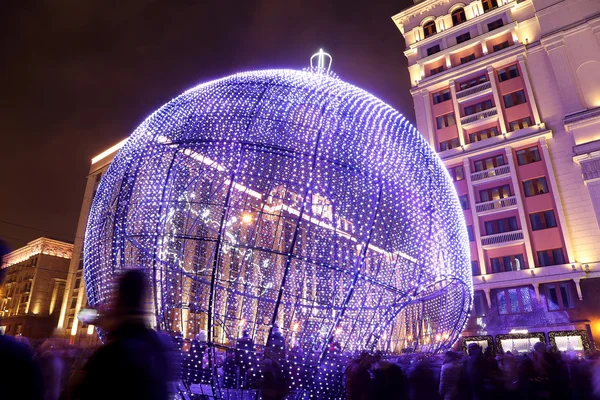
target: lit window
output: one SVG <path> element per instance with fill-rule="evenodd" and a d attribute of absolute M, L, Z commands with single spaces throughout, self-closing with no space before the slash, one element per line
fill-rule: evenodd
<path fill-rule="evenodd" d="M 493 46 L 493 52 L 497 52 L 498 51 L 506 48 L 510 45 L 508 41 L 504 41 L 504 42 L 494 45 Z"/>
<path fill-rule="evenodd" d="M 463 210 L 468 210 L 469 208 L 469 204 L 468 197 L 467 195 L 463 195 L 458 197 L 461 204 L 461 206 Z"/>
<path fill-rule="evenodd" d="M 474 305 L 473 310 L 475 318 L 476 317 L 481 317 L 485 316 L 485 314 L 486 308 L 485 310 L 484 296 L 481 292 L 477 291 L 479 292 L 475 292 L 473 300 L 474 300 Z"/>
<path fill-rule="evenodd" d="M 561 283 L 546 284 L 546 296 L 548 308 L 549 311 L 555 311 L 559 310 L 564 309 L 574 308 L 574 303 L 572 297 L 570 284 L 566 282 Z"/>
<path fill-rule="evenodd" d="M 499 130 L 495 127 L 491 127 L 493 128 L 486 129 L 478 132 L 472 133 L 469 134 L 469 139 L 470 143 L 478 142 L 486 139 L 500 135 Z"/>
<path fill-rule="evenodd" d="M 450 126 L 455 125 L 456 123 L 453 112 L 448 114 L 442 115 L 437 117 L 436 120 L 437 125 L 437 129 L 441 129 Z"/>
<path fill-rule="evenodd" d="M 484 75 L 482 75 L 464 82 L 460 83 L 460 90 L 464 90 L 478 85 L 482 83 L 487 82 L 487 77 Z"/>
<path fill-rule="evenodd" d="M 450 150 L 450 149 L 458 147 L 460 144 L 458 138 L 450 139 L 450 140 L 440 142 L 440 151 Z"/>
<path fill-rule="evenodd" d="M 451 168 L 449 171 L 454 181 L 460 181 L 465 179 L 464 174 L 464 170 L 463 166 L 456 166 L 458 167 Z"/>
<path fill-rule="evenodd" d="M 430 75 L 434 75 L 443 72 L 445 70 L 444 65 L 442 65 L 436 68 L 432 68 L 430 71 Z"/>
<path fill-rule="evenodd" d="M 535 213 L 530 214 L 530 218 L 532 229 L 533 231 L 540 230 L 557 227 L 555 216 L 553 210 L 549 210 L 541 212 Z"/>
<path fill-rule="evenodd" d="M 515 131 L 526 128 L 532 125 L 531 119 L 528 117 L 522 119 L 510 122 L 509 124 L 510 128 L 510 131 Z"/>
<path fill-rule="evenodd" d="M 474 168 L 476 172 L 492 169 L 505 165 L 505 161 L 503 155 L 497 155 L 497 156 L 485 158 L 485 159 L 474 161 Z"/>
<path fill-rule="evenodd" d="M 503 289 L 496 291 L 496 298 L 498 306 L 499 314 L 503 315 L 532 312 L 533 310 L 531 289 L 528 287 L 519 287 L 517 288 Z"/>
<path fill-rule="evenodd" d="M 563 264 L 565 263 L 564 256 L 562 248 L 557 249 L 553 249 L 540 251 L 537 252 L 538 258 L 538 262 L 540 267 Z"/>
<path fill-rule="evenodd" d="M 472 105 L 465 107 L 464 112 L 465 116 L 471 115 L 488 109 L 492 108 L 493 106 L 491 99 L 490 99 L 483 102 Z"/>
<path fill-rule="evenodd" d="M 519 166 L 524 165 L 535 162 L 541 161 L 541 158 L 539 150 L 537 146 L 534 146 L 529 148 L 516 151 L 517 160 Z"/>
<path fill-rule="evenodd" d="M 515 78 L 519 76 L 520 76 L 519 71 L 516 64 L 505 68 L 501 69 L 498 70 L 498 78 L 500 82 L 501 82 Z"/>
<path fill-rule="evenodd" d="M 460 58 L 460 63 L 463 64 L 464 64 L 473 60 L 475 60 L 475 54 L 470 54 L 470 55 L 463 57 Z"/>
<path fill-rule="evenodd" d="M 503 96 L 505 107 L 508 108 L 525 103 L 526 103 L 526 98 L 523 90 L 520 90 Z"/>
<path fill-rule="evenodd" d="M 481 190 L 479 192 L 481 202 L 485 202 L 505 198 L 512 196 L 512 192 L 509 185 L 505 185 L 497 187 Z"/>
<path fill-rule="evenodd" d="M 447 101 L 451 99 L 451 96 L 450 89 L 445 89 L 443 90 L 432 94 L 433 102 L 433 104 L 439 104 L 439 103 Z"/>
<path fill-rule="evenodd" d="M 484 223 L 486 235 L 491 235 L 501 233 L 509 232 L 519 230 L 519 226 L 518 226 L 516 217 L 506 217 L 508 218 L 496 219 L 498 220 L 487 221 Z"/>
<path fill-rule="evenodd" d="M 548 193 L 548 189 L 547 182 L 545 177 L 536 178 L 529 180 L 523 181 L 523 187 L 526 197 L 530 197 L 544 194 Z"/>
<path fill-rule="evenodd" d="M 459 25 L 460 24 L 466 21 L 466 16 L 463 8 L 458 8 L 451 13 L 452 20 L 453 22 L 453 26 Z"/>
<path fill-rule="evenodd" d="M 493 9 L 498 7 L 498 5 L 497 0 L 482 0 L 482 5 L 484 12 L 487 12 Z"/>
<path fill-rule="evenodd" d="M 430 21 L 423 26 L 424 33 L 424 37 L 426 38 L 436 33 L 437 33 L 436 28 L 435 22 L 434 21 Z"/>
<path fill-rule="evenodd" d="M 427 50 L 427 54 L 428 56 L 436 53 L 440 52 L 440 46 L 439 44 L 428 48 Z"/>
<path fill-rule="evenodd" d="M 465 33 L 457 36 L 456 39 L 457 44 L 459 44 L 467 41 L 471 39 L 470 31 Z"/>

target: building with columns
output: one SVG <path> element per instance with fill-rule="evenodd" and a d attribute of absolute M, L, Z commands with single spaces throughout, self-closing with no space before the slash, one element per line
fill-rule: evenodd
<path fill-rule="evenodd" d="M 495 346 L 497 350 L 527 351 L 534 342 L 541 340 L 555 344 L 562 350 L 588 348 L 600 339 L 600 313 L 594 305 L 600 298 L 600 121 L 600 2 L 595 0 L 416 0 L 414 5 L 391 18 L 404 36 L 418 129 L 438 152 L 453 179 L 464 210 L 471 243 L 471 256 L 475 294 L 471 320 L 463 334 L 463 346 L 472 341 Z"/>
<path fill-rule="evenodd" d="M 88 307 L 83 274 L 83 245 L 87 222 L 93 199 L 101 179 L 117 152 L 124 144 L 126 140 L 124 140 L 103 152 L 92 159 L 86 185 L 76 233 L 76 237 L 73 247 L 73 255 L 70 261 L 64 296 L 57 324 L 57 335 L 70 338 L 71 343 L 84 346 L 88 345 L 92 346 L 99 343 L 93 326 L 82 324 L 77 317 L 81 309 Z"/>
<path fill-rule="evenodd" d="M 9 253 L 2 260 L 1 268 L 6 269 L 4 283 L 0 287 L 0 334 L 6 334 L 15 336 L 20 335 L 33 339 L 39 339 L 46 338 L 52 334 L 56 325 L 63 299 L 73 245 L 63 242 L 43 237 L 30 242 L 25 246 Z"/>

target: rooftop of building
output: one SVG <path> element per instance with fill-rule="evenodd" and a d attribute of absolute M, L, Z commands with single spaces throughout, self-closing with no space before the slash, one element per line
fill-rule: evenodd
<path fill-rule="evenodd" d="M 70 259 L 72 256 L 73 244 L 52 239 L 45 237 L 40 237 L 30 242 L 26 245 L 9 253 L 3 257 L 1 267 L 4 268 L 19 263 L 39 254 L 43 254 L 63 258 Z"/>

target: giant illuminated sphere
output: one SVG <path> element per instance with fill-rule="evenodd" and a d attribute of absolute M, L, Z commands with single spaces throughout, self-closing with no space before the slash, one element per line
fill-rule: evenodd
<path fill-rule="evenodd" d="M 215 364 L 245 331 L 252 340 L 258 366 L 275 324 L 285 351 L 303 354 L 296 359 L 306 367 L 303 390 L 315 397 L 324 396 L 323 371 L 330 357 L 342 357 L 361 350 L 381 350 L 389 353 L 446 351 L 457 339 L 470 313 L 472 287 L 468 238 L 462 210 L 453 183 L 440 159 L 415 128 L 397 111 L 370 94 L 324 71 L 267 70 L 244 73 L 202 84 L 174 99 L 143 121 L 118 153 L 100 184 L 91 209 L 85 241 L 85 281 L 90 304 L 95 307 L 108 301 L 114 276 L 125 269 L 140 268 L 147 272 L 153 285 L 152 302 L 156 327 L 191 340 L 204 330 L 212 352 L 207 367 L 216 375 Z M 214 378 L 213 387 L 224 381 Z"/>

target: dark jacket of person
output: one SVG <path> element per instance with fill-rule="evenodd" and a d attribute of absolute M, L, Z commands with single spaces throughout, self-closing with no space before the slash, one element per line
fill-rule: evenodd
<path fill-rule="evenodd" d="M 43 391 L 42 376 L 40 366 L 34 358 L 33 353 L 28 346 L 8 336 L 0 335 L 0 399 L 20 399 L 25 400 L 36 399 L 34 400 L 43 399 Z"/>
<path fill-rule="evenodd" d="M 130 316 L 111 333 L 111 341 L 97 350 L 90 358 L 84 368 L 81 383 L 74 389 L 73 398 L 78 399 L 135 399 L 164 400 L 168 399 L 171 380 L 174 375 L 172 368 L 173 360 L 165 340 L 156 332 L 146 327 L 143 319 Z"/>

